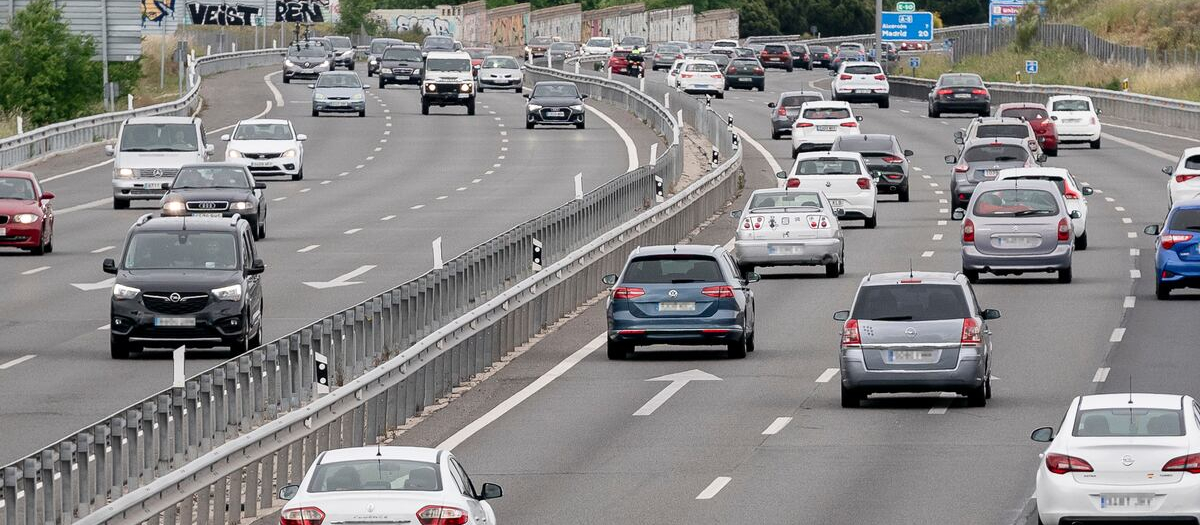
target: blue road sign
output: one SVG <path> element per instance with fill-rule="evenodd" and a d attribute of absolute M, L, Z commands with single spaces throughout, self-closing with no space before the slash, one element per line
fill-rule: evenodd
<path fill-rule="evenodd" d="M 929 12 L 882 12 L 882 31 L 881 35 L 883 41 L 923 41 L 928 42 L 933 40 L 933 15 Z"/>
<path fill-rule="evenodd" d="M 1025 69 L 1026 73 L 1031 74 L 1038 74 L 1039 65 L 1038 61 L 1034 60 L 1027 60 L 1025 63 Z"/>
<path fill-rule="evenodd" d="M 909 62 L 910 67 L 915 69 L 916 68 L 920 67 L 921 61 L 920 57 L 915 56 L 911 56 Z"/>

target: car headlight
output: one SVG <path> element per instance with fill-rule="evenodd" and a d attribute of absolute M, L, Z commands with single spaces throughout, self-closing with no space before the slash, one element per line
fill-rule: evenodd
<path fill-rule="evenodd" d="M 464 83 L 460 85 L 460 91 L 465 93 L 470 92 L 473 86 L 471 83 Z"/>
<path fill-rule="evenodd" d="M 574 104 L 576 105 L 571 105 L 570 108 L 571 110 L 579 112 L 584 110 L 582 109 L 584 109 L 582 104 Z"/>
<path fill-rule="evenodd" d="M 162 209 L 164 213 L 174 214 L 181 213 L 185 211 L 186 207 L 185 203 L 180 201 L 169 201 L 164 203 Z"/>
<path fill-rule="evenodd" d="M 330 63 L 327 59 L 325 62 L 324 60 L 321 64 L 322 67 L 329 67 Z"/>
<path fill-rule="evenodd" d="M 134 177 L 134 171 L 129 168 L 122 168 L 117 171 L 117 176 L 121 178 L 130 178 Z"/>
<path fill-rule="evenodd" d="M 429 83 L 425 85 L 426 91 L 431 92 L 435 92 L 436 90 L 436 85 L 432 83 Z"/>
<path fill-rule="evenodd" d="M 352 95 L 351 100 L 355 101 L 359 101 L 363 100 L 364 96 L 360 93 L 357 93 Z"/>
<path fill-rule="evenodd" d="M 528 111 L 537 111 L 542 110 L 543 106 L 536 104 L 529 104 L 528 107 Z"/>
<path fill-rule="evenodd" d="M 226 158 L 242 158 L 243 156 L 241 152 L 237 150 L 231 149 L 227 149 L 226 154 Z"/>
<path fill-rule="evenodd" d="M 20 214 L 13 215 L 13 221 L 20 224 L 30 224 L 35 222 L 39 219 L 39 215 L 28 213 L 24 213 Z"/>
<path fill-rule="evenodd" d="M 286 60 L 285 61 L 285 66 L 290 67 L 294 67 L 295 64 L 289 59 L 288 59 Z"/>
<path fill-rule="evenodd" d="M 377 59 L 375 57 L 371 57 L 369 60 L 370 65 L 371 64 L 375 64 L 377 63 Z"/>
<path fill-rule="evenodd" d="M 420 75 L 421 73 L 421 69 L 417 68 L 413 70 L 413 75 Z"/>
<path fill-rule="evenodd" d="M 219 301 L 240 301 L 243 293 L 243 288 L 241 284 L 236 284 L 230 286 L 214 289 L 211 292 L 215 299 Z"/>
<path fill-rule="evenodd" d="M 238 202 L 233 202 L 229 205 L 231 210 L 248 210 L 252 208 L 253 204 L 247 201 L 242 201 Z"/>
<path fill-rule="evenodd" d="M 130 300 L 135 299 L 141 290 L 136 288 L 119 284 L 114 284 L 113 289 L 113 298 L 119 300 Z"/>
<path fill-rule="evenodd" d="M 281 157 L 288 158 L 293 158 L 297 156 L 298 152 L 294 149 L 290 149 L 283 153 Z"/>
<path fill-rule="evenodd" d="M 326 95 L 320 93 L 316 93 L 314 96 L 315 100 L 322 101 L 327 99 Z"/>

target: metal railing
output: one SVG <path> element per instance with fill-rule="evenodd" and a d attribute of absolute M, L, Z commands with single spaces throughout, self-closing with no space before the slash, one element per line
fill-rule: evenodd
<path fill-rule="evenodd" d="M 283 49 L 268 49 L 256 51 L 216 54 L 196 59 L 188 72 L 189 88 L 184 96 L 174 101 L 128 110 L 101 114 L 49 125 L 28 131 L 22 134 L 0 140 L 0 169 L 7 169 L 52 155 L 64 153 L 99 142 L 115 139 L 123 122 L 129 118 L 149 116 L 174 116 L 190 114 L 198 106 L 200 82 L 202 76 L 231 70 L 277 64 L 282 57 Z"/>

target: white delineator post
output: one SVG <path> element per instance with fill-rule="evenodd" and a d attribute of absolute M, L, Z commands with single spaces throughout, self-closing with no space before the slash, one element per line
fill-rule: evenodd
<path fill-rule="evenodd" d="M 433 269 L 441 269 L 444 265 L 442 255 L 442 238 L 440 236 L 432 241 L 433 261 Z"/>

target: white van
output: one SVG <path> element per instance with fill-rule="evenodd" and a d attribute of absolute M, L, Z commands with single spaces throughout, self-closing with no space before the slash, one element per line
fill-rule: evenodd
<path fill-rule="evenodd" d="M 173 179 L 183 165 L 204 162 L 210 159 L 215 147 L 206 142 L 202 120 L 192 117 L 153 116 L 127 119 L 122 125 L 116 144 L 105 146 L 106 154 L 114 157 L 112 185 L 114 209 L 128 209 L 132 200 L 158 200 L 167 192 Z"/>

